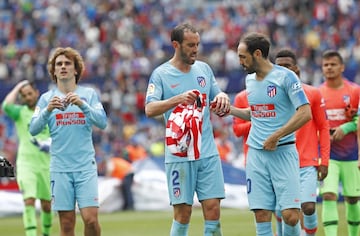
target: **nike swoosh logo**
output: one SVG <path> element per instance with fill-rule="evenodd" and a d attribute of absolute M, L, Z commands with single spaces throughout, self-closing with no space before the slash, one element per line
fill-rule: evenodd
<path fill-rule="evenodd" d="M 176 84 L 170 85 L 171 88 L 176 88 L 179 84 L 180 83 Z"/>

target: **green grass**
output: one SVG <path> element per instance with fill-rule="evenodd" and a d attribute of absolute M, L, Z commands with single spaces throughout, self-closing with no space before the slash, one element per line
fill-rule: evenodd
<path fill-rule="evenodd" d="M 132 212 L 102 213 L 99 217 L 103 236 L 164 236 L 169 235 L 169 232 L 172 220 L 172 211 L 136 211 Z M 223 236 L 238 236 L 243 235 L 250 236 L 255 235 L 255 229 L 254 224 L 253 215 L 249 210 L 229 209 L 222 209 L 221 218 Z M 0 223 L 1 235 L 21 236 L 24 235 L 21 215 L 12 217 L 0 218 Z M 196 207 L 193 212 L 189 232 L 189 236 L 201 236 L 203 228 L 203 220 L 201 210 Z M 339 231 L 339 235 L 346 235 L 345 212 L 343 204 L 339 204 L 339 216 L 340 220 Z M 59 225 L 57 215 L 54 216 L 52 235 L 59 235 Z M 78 214 L 76 226 L 76 235 L 82 235 L 83 225 L 80 217 Z M 324 236 L 323 229 L 321 225 L 321 205 L 318 205 L 319 221 L 319 227 L 317 236 Z"/>

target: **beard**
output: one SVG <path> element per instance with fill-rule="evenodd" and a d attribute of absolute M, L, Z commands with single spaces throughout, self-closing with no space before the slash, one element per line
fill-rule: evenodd
<path fill-rule="evenodd" d="M 186 54 L 182 49 L 182 47 L 180 52 L 182 53 L 180 55 L 182 60 L 185 64 L 192 65 L 195 63 L 197 56 L 197 54 L 196 53 Z"/>

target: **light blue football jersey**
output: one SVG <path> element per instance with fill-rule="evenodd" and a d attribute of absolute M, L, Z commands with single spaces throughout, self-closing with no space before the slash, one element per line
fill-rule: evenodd
<path fill-rule="evenodd" d="M 251 110 L 251 127 L 247 143 L 250 146 L 256 149 L 263 149 L 263 144 L 265 140 L 277 130 L 284 126 L 294 114 L 296 109 L 301 106 L 309 103 L 304 91 L 300 80 L 294 72 L 284 67 L 274 65 L 272 70 L 266 76 L 262 81 L 257 81 L 255 73 L 247 75 L 246 80 L 246 88 L 248 95 L 248 99 Z M 280 139 L 279 144 L 289 142 L 295 141 L 295 135 L 292 133 Z"/>
<path fill-rule="evenodd" d="M 217 94 L 221 92 L 214 75 L 209 65 L 201 61 L 197 61 L 191 66 L 191 70 L 187 73 L 181 72 L 167 61 L 154 70 L 150 77 L 146 97 L 146 103 L 156 101 L 165 100 L 189 90 L 199 90 L 205 100 L 206 104 L 203 116 L 201 147 L 200 158 L 208 158 L 218 154 L 215 142 L 214 143 L 213 128 L 210 119 L 209 101 L 212 101 Z M 189 159 L 179 157 L 172 154 L 165 145 L 165 163 L 186 161 Z M 172 109 L 163 114 L 166 123 L 173 109 Z"/>
<path fill-rule="evenodd" d="M 48 124 L 52 141 L 50 149 L 51 160 L 50 165 L 50 170 L 54 172 L 67 172 L 87 170 L 97 168 L 95 157 L 95 152 L 92 140 L 92 126 L 94 125 L 102 129 L 106 127 L 107 121 L 107 117 L 98 95 L 94 89 L 82 86 L 78 86 L 74 92 L 82 99 L 83 103 L 81 107 L 74 105 L 70 105 L 63 111 L 55 108 L 52 112 L 48 112 L 47 107 L 52 97 L 57 96 L 61 98 L 66 96 L 56 88 L 51 90 L 41 95 L 31 121 L 29 130 L 32 135 L 34 135 L 41 131 L 46 124 Z"/>

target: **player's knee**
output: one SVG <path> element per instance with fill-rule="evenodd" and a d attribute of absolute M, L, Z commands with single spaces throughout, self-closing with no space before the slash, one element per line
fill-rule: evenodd
<path fill-rule="evenodd" d="M 184 204 L 173 205 L 174 215 L 174 219 L 178 222 L 182 224 L 187 224 L 189 223 L 192 212 L 192 206 Z"/>
<path fill-rule="evenodd" d="M 305 203 L 303 203 L 301 207 L 304 214 L 307 215 L 311 215 L 315 213 L 315 207 L 316 207 L 315 203 L 309 202 Z"/>
<path fill-rule="evenodd" d="M 51 203 L 50 201 L 46 201 L 42 200 L 41 203 L 41 207 L 44 212 L 49 213 L 51 212 Z"/>
<path fill-rule="evenodd" d="M 66 234 L 69 233 L 74 232 L 75 227 L 73 223 L 71 222 L 62 222 L 61 227 L 61 231 Z"/>
<path fill-rule="evenodd" d="M 84 224 L 86 228 L 90 229 L 94 229 L 94 230 L 98 228 L 99 224 L 99 223 L 96 217 L 90 217 L 85 219 L 84 220 Z"/>
<path fill-rule="evenodd" d="M 216 199 L 208 201 L 208 200 L 202 202 L 202 206 L 204 214 L 204 218 L 207 220 L 218 220 L 220 217 L 220 204 L 219 200 Z"/>
<path fill-rule="evenodd" d="M 357 204 L 358 200 L 359 202 L 359 197 L 344 197 L 345 201 L 349 203 L 350 204 Z"/>
<path fill-rule="evenodd" d="M 333 193 L 327 192 L 329 193 L 324 193 L 322 196 L 323 200 L 328 201 L 336 201 L 337 199 L 337 195 Z"/>
<path fill-rule="evenodd" d="M 300 215 L 300 213 L 298 209 L 287 209 L 282 211 L 283 220 L 287 225 L 294 226 L 298 223 Z"/>

